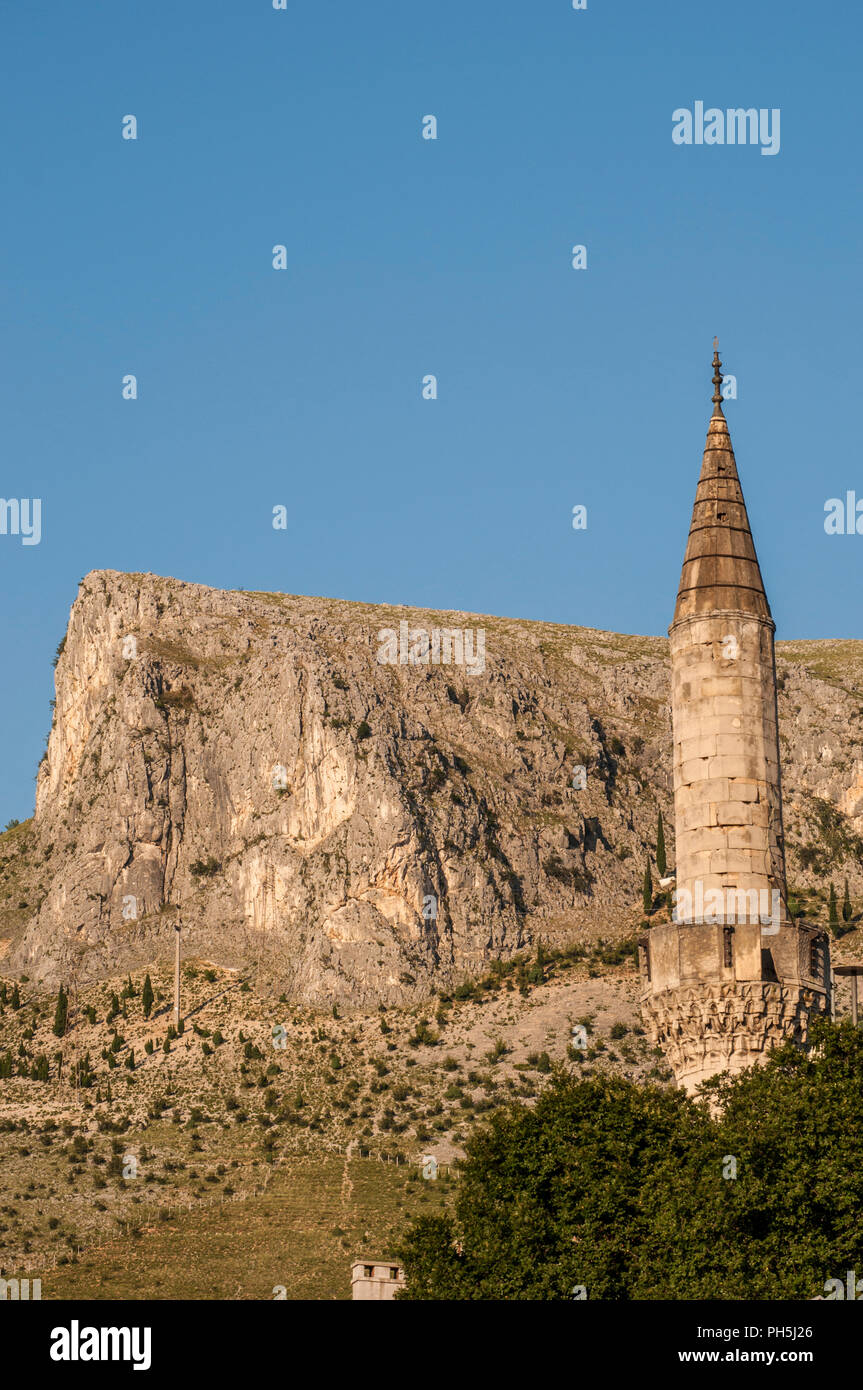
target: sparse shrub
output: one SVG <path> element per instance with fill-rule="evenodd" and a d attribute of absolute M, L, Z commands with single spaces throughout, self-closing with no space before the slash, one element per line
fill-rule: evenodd
<path fill-rule="evenodd" d="M 210 855 L 205 859 L 199 859 L 193 862 L 190 866 L 190 873 L 195 878 L 203 878 L 215 876 L 221 869 L 221 863 L 214 856 Z"/>

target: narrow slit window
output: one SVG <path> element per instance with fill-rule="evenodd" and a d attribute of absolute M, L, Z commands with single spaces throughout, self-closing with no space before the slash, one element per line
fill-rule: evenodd
<path fill-rule="evenodd" d="M 813 978 L 820 979 L 821 975 L 821 943 L 820 938 L 814 937 L 810 944 L 810 973 Z"/>

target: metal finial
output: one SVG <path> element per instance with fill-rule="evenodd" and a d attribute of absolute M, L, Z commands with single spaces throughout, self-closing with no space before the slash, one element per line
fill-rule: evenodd
<path fill-rule="evenodd" d="M 722 365 L 719 358 L 718 347 L 718 338 L 714 337 L 714 354 L 713 358 L 714 374 L 712 379 L 715 388 L 712 400 L 714 404 L 721 405 L 722 399 L 721 391 L 722 381 Z"/>

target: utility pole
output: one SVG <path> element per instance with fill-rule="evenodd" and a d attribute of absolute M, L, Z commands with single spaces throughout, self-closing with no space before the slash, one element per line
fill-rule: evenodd
<path fill-rule="evenodd" d="M 863 965 L 852 965 L 848 966 L 833 966 L 833 975 L 850 976 L 851 980 L 851 1016 L 852 1026 L 858 1027 L 858 977 L 863 975 Z"/>
<path fill-rule="evenodd" d="M 180 1014 L 180 955 L 181 925 L 178 921 L 174 926 L 175 936 L 175 965 L 174 988 L 174 1025 L 179 1034 Z"/>

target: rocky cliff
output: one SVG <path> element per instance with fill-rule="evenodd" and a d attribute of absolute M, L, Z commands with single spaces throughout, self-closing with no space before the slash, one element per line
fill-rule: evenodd
<path fill-rule="evenodd" d="M 262 593 L 226 592 L 148 575 L 94 572 L 82 580 L 56 666 L 56 713 L 38 779 L 35 819 L 0 837 L 0 962 L 42 981 L 105 976 L 172 952 L 175 921 L 182 921 L 184 948 L 227 965 L 263 956 L 289 996 L 316 1003 L 410 1002 L 532 942 L 627 934 L 641 918 L 641 881 L 662 808 L 673 863 L 668 655 L 666 639 L 622 636 L 575 627 Z M 863 643 L 827 641 L 778 644 L 780 715 L 789 878 L 809 917 L 825 919 L 827 884 L 848 878 L 856 910 L 863 884 Z"/>

